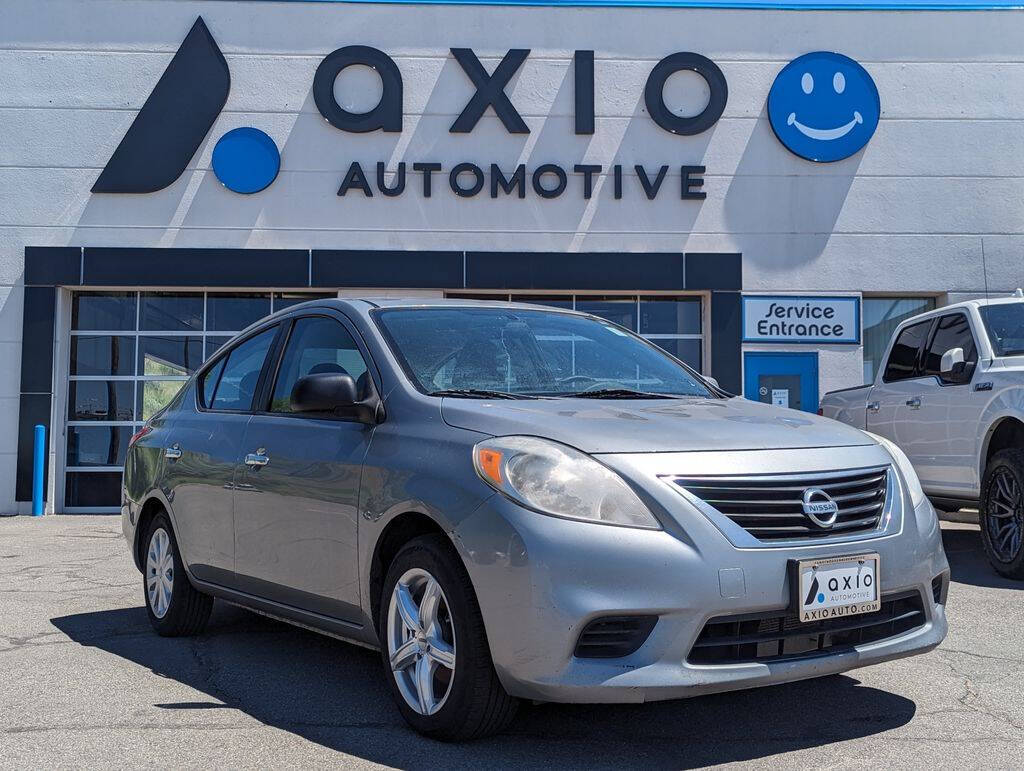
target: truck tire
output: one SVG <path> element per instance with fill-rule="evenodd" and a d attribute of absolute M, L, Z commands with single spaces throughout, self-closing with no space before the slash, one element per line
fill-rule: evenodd
<path fill-rule="evenodd" d="M 1024 449 L 1006 449 L 998 452 L 991 458 L 986 468 L 983 480 L 980 513 L 980 523 L 983 546 L 990 563 L 999 574 L 1015 580 L 1024 580 Z"/>

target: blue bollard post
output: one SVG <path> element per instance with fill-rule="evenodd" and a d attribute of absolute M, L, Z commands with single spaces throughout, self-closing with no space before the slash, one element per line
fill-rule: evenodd
<path fill-rule="evenodd" d="M 34 450 L 33 483 L 32 516 L 42 516 L 44 512 L 44 482 L 46 463 L 46 430 L 44 425 L 38 423 L 34 429 Z"/>

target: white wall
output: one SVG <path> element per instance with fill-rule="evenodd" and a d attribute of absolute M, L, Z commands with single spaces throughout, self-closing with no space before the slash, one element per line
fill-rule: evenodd
<path fill-rule="evenodd" d="M 991 291 L 1023 285 L 1024 219 L 1024 12 L 954 13 L 359 5 L 334 3 L 119 0 L 0 0 L 0 362 L 0 510 L 12 502 L 24 246 L 31 245 L 254 246 L 443 249 L 742 251 L 746 289 L 753 290 L 970 292 L 984 289 L 981 254 L 983 242 Z M 228 60 L 233 86 L 224 111 L 185 175 L 168 189 L 146 196 L 90 196 L 90 187 L 191 25 L 201 13 Z M 443 184 L 429 201 L 421 197 L 415 176 L 400 199 L 334 194 L 351 160 L 364 161 L 368 172 L 377 160 L 500 163 L 508 172 L 516 163 L 693 164 L 707 165 L 704 203 L 677 200 L 678 179 L 670 178 L 657 201 L 648 202 L 630 178 L 624 200 L 613 201 L 607 188 L 590 202 L 583 201 L 577 179 L 559 200 L 456 198 Z M 816 165 L 793 156 L 776 141 L 764 115 L 772 78 L 787 61 L 810 50 L 836 50 L 859 60 L 874 77 L 881 95 L 882 121 L 865 151 L 839 163 Z M 345 134 L 323 122 L 309 94 L 316 66 L 326 53 L 348 43 L 377 46 L 396 58 L 405 82 L 405 129 L 402 134 Z M 694 138 L 669 135 L 647 118 L 642 96 L 645 79 L 656 60 L 681 49 L 703 53 L 724 69 L 731 93 L 724 117 L 712 129 Z M 490 113 L 469 136 L 447 131 L 473 89 L 447 50 L 449 46 L 472 47 L 490 68 L 510 46 L 533 49 L 508 92 L 532 131 L 526 136 L 509 136 Z M 266 130 L 282 148 L 282 174 L 266 192 L 243 198 L 224 189 L 209 170 L 212 146 L 225 131 L 243 124 Z M 572 133 L 572 50 L 595 49 L 597 128 L 592 138 Z M 681 76 L 667 94 L 691 106 L 701 91 Z M 844 375 L 822 385 L 846 384 Z"/>

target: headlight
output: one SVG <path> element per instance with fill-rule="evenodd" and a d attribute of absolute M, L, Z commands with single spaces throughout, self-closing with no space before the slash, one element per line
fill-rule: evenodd
<path fill-rule="evenodd" d="M 476 445 L 473 451 L 474 465 L 480 477 L 498 491 L 526 507 L 548 515 L 583 521 L 650 529 L 660 529 L 660 525 L 636 494 L 621 477 L 585 453 L 560 443 L 528 436 L 511 436 L 487 440 Z"/>
<path fill-rule="evenodd" d="M 864 431 L 886 449 L 892 457 L 898 467 L 910 493 L 914 508 L 916 508 L 924 501 L 926 497 L 915 470 L 906 454 L 893 442 L 881 436 Z"/>

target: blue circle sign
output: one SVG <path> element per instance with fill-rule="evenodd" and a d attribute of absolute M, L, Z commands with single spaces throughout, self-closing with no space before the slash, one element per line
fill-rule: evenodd
<path fill-rule="evenodd" d="M 251 127 L 241 127 L 229 131 L 219 139 L 213 151 L 212 160 L 213 169 L 218 179 L 228 188 L 236 193 L 249 194 L 259 192 L 267 187 L 275 180 L 280 168 L 280 154 L 273 140 L 264 132 Z"/>
<path fill-rule="evenodd" d="M 780 70 L 768 95 L 768 117 L 773 130 L 780 142 L 796 155 L 815 162 L 833 162 L 849 157 L 863 148 L 874 134 L 880 115 L 880 101 L 877 89 L 870 75 L 859 63 L 843 55 L 829 52 L 815 52 L 800 56 Z"/>

